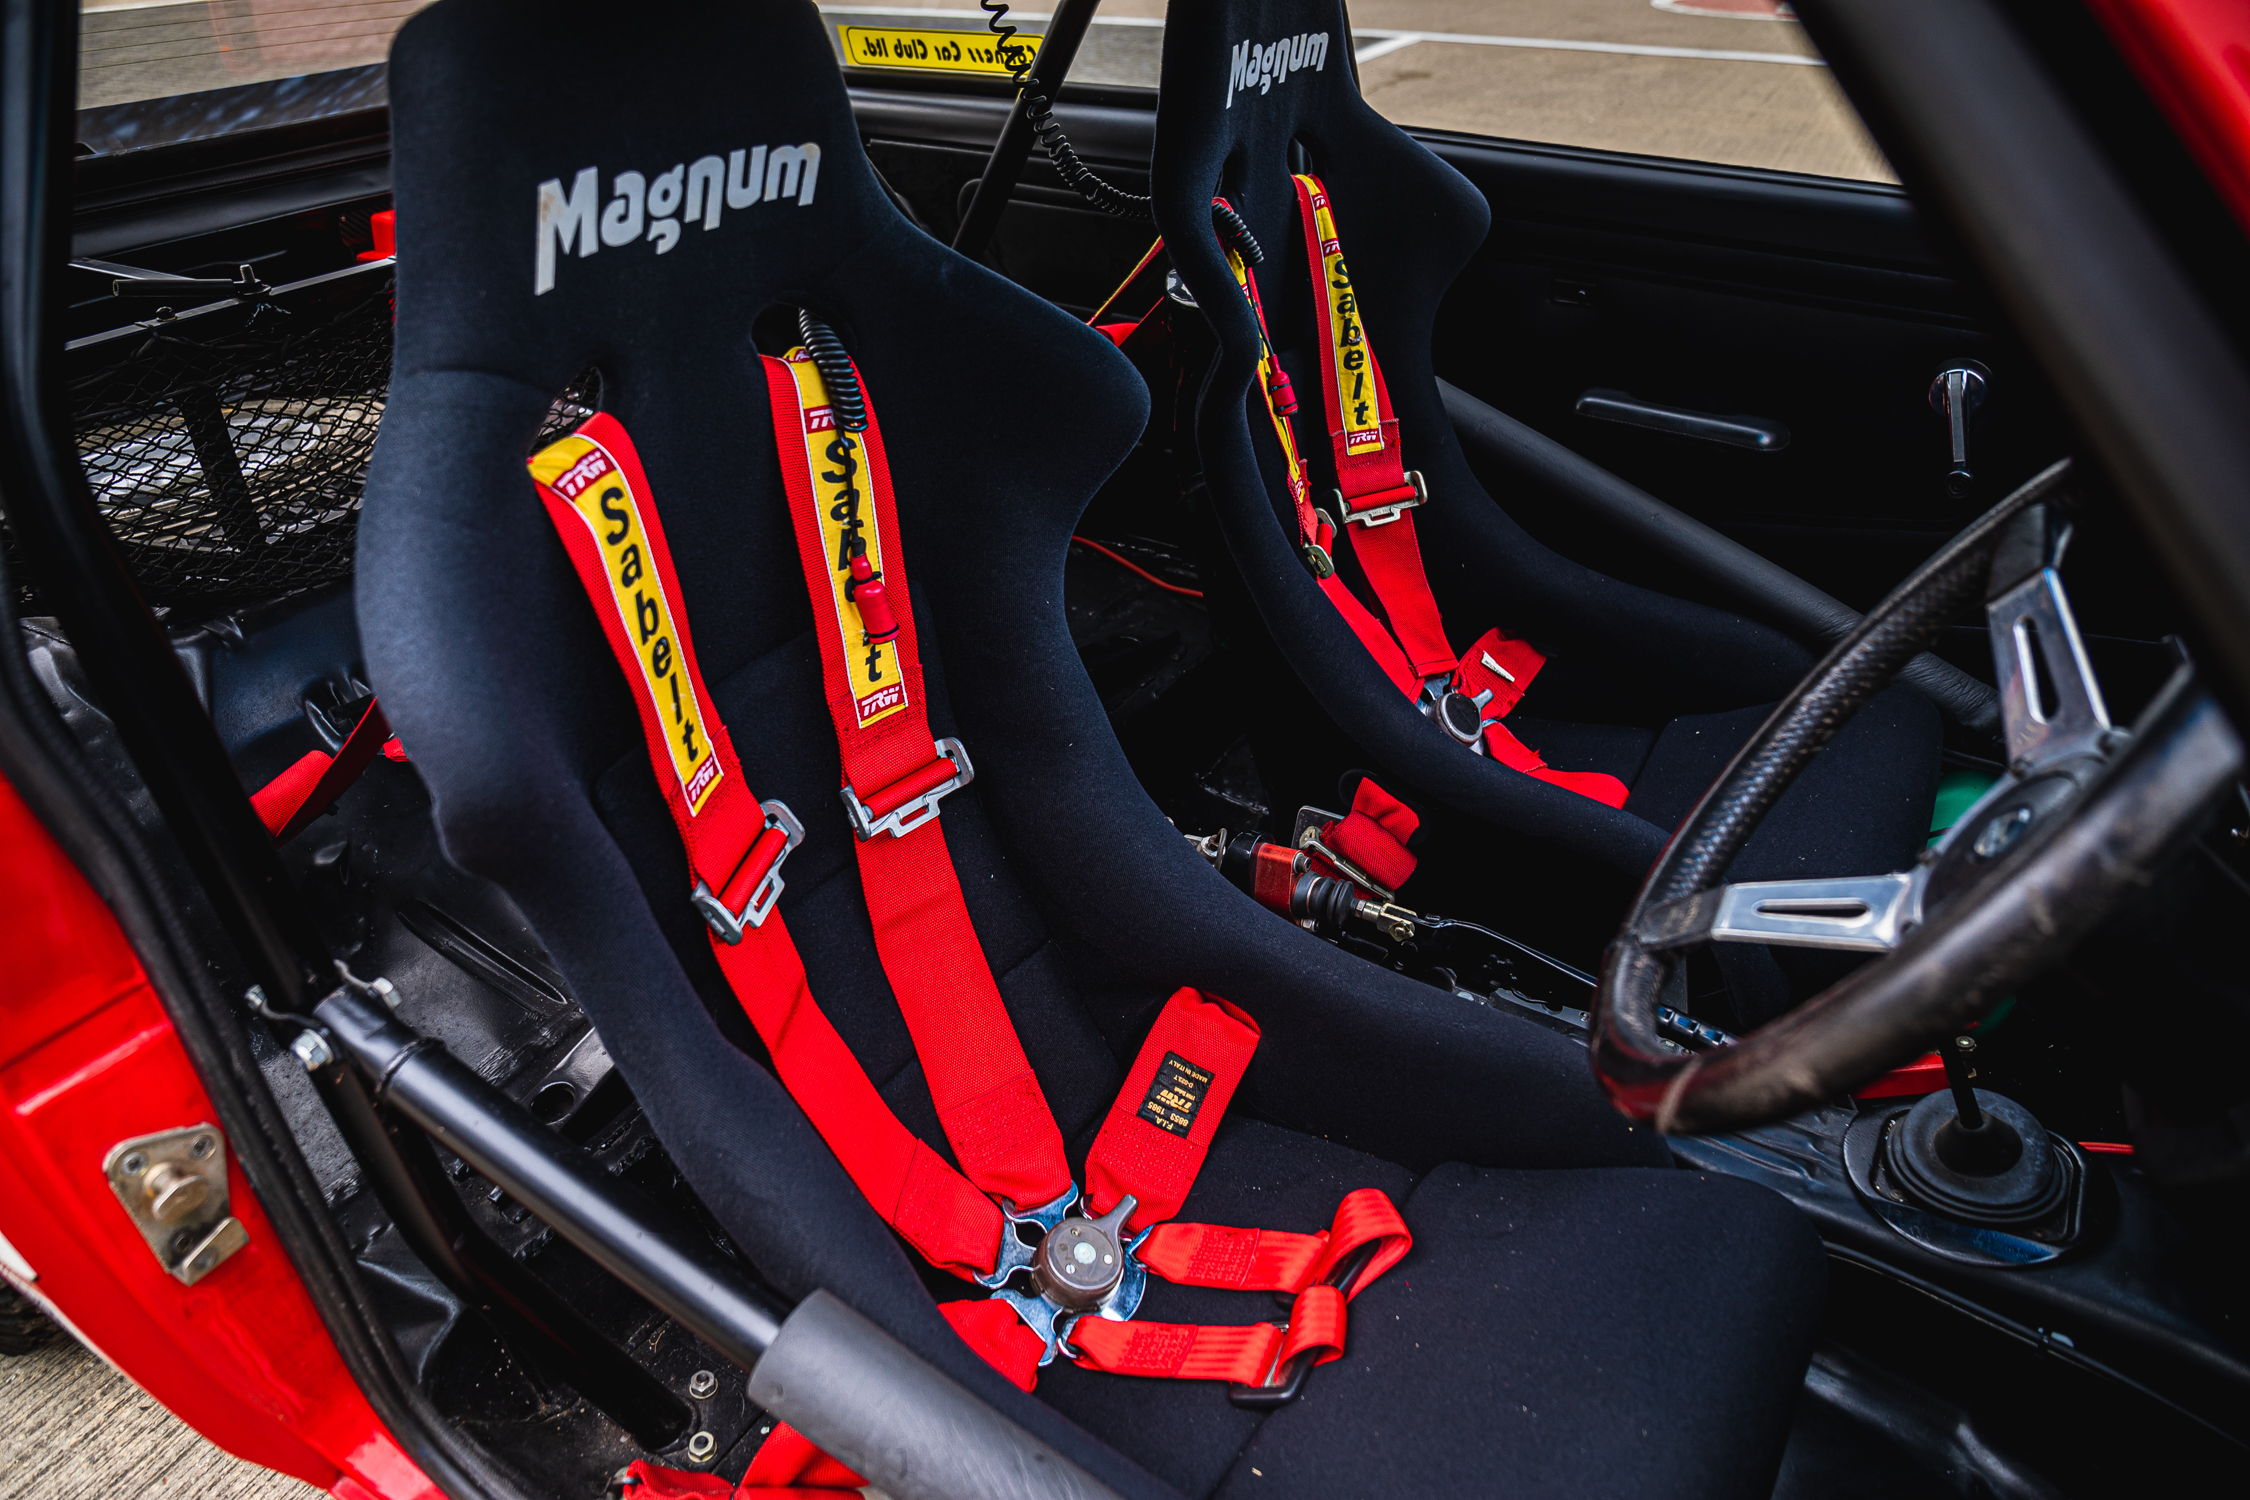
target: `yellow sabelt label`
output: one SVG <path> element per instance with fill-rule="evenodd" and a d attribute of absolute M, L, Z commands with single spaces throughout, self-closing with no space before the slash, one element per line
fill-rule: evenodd
<path fill-rule="evenodd" d="M 933 70 L 1008 76 L 1018 67 L 1027 66 L 1036 55 L 1041 37 L 1021 33 L 1001 48 L 987 32 L 842 25 L 838 29 L 847 65 L 858 67 Z"/>
<path fill-rule="evenodd" d="M 592 535 L 601 552 L 614 606 L 634 649 L 643 688 L 667 734 L 672 763 L 691 814 L 698 814 L 725 774 L 713 752 L 699 705 L 675 642 L 680 638 L 675 612 L 647 546 L 643 504 L 610 451 L 594 440 L 573 434 L 538 452 L 529 465 L 533 477 L 567 502 Z"/>
<path fill-rule="evenodd" d="M 1324 192 L 1312 189 L 1311 198 L 1329 308 L 1329 327 L 1332 357 L 1347 454 L 1377 451 L 1383 447 L 1379 405 L 1368 367 L 1365 335 L 1357 316 L 1356 298 L 1342 254 L 1329 202 Z"/>
<path fill-rule="evenodd" d="M 861 484 L 865 476 L 860 439 L 835 425 L 824 380 L 808 354 L 799 347 L 784 357 L 797 383 L 807 464 L 826 554 L 836 618 L 858 725 L 861 729 L 906 709 L 908 701 L 894 641 L 868 643 L 857 605 L 851 601 L 851 560 L 864 553 L 877 574 L 884 568 L 882 544 L 872 489 Z"/>

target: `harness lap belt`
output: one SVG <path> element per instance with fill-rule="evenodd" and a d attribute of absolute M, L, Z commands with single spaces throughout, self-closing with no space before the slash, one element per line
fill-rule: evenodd
<path fill-rule="evenodd" d="M 1162 1010 L 1088 1156 L 1086 1206 L 1106 1216 L 1064 1216 L 1078 1199 L 1057 1129 L 970 924 L 939 821 L 939 800 L 974 776 L 962 746 L 932 739 L 888 468 L 873 413 L 863 434 L 837 428 L 819 369 L 800 351 L 764 363 L 784 482 L 820 636 L 825 692 L 842 754 L 843 794 L 880 955 L 962 1172 L 905 1130 L 817 1005 L 776 904 L 784 861 L 803 833 L 791 809 L 752 794 L 696 658 L 671 554 L 638 457 L 621 424 L 600 414 L 531 459 L 531 473 L 633 691 L 653 766 L 680 835 L 722 972 L 771 1053 L 778 1076 L 879 1214 L 932 1263 L 993 1291 L 992 1299 L 949 1302 L 941 1309 L 963 1338 L 1024 1390 L 1058 1352 L 1094 1370 L 1263 1386 L 1293 1359 L 1329 1360 L 1342 1352 L 1346 1301 L 1407 1252 L 1412 1240 L 1390 1199 L 1374 1188 L 1347 1195 L 1328 1229 L 1311 1234 L 1168 1222 L 1185 1198 L 1259 1039 L 1255 1022 L 1233 1006 L 1182 987 Z M 1148 1271 L 1179 1283 L 1291 1295 L 1290 1321 L 1221 1328 L 1128 1322 Z M 850 1490 L 863 1481 L 782 1424 L 753 1460 L 744 1492 Z M 711 1494 L 708 1478 L 636 1465 L 646 1496 Z M 1046 1231 L 1035 1250 L 1016 1226 Z"/>
<path fill-rule="evenodd" d="M 1224 246 L 1231 271 L 1253 310 L 1260 336 L 1260 381 L 1266 408 L 1282 450 L 1303 555 L 1319 587 L 1391 682 L 1455 739 L 1516 770 L 1615 807 L 1622 807 L 1630 789 L 1606 773 L 1556 771 L 1501 724 L 1544 664 L 1545 656 L 1528 642 L 1491 629 L 1457 659 L 1429 585 L 1411 512 L 1428 501 L 1421 474 L 1404 469 L 1398 422 L 1361 314 L 1328 195 L 1318 177 L 1294 175 L 1310 278 L 1320 290 L 1314 301 L 1323 406 L 1338 483 L 1328 509 L 1315 507 L 1289 418 L 1296 406 L 1276 398 L 1283 384 L 1254 275 L 1236 248 Z M 1383 612 L 1380 621 L 1335 573 L 1338 535 L 1348 542 Z"/>

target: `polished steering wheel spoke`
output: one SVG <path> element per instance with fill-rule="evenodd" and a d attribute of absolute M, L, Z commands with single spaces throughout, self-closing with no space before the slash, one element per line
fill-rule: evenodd
<path fill-rule="evenodd" d="M 1635 931 L 1643 946 L 1653 951 L 1676 949 L 1713 941 L 1881 953 L 1895 948 L 1916 914 L 1920 881 L 1917 872 L 1886 875 L 1735 883 L 1652 907 Z"/>
<path fill-rule="evenodd" d="M 1987 603 L 1988 626 L 2000 688 L 2004 732 L 2010 768 L 2020 775 L 2074 755 L 2102 753 L 2112 730 L 2105 702 L 2058 572 L 2051 562 Z"/>

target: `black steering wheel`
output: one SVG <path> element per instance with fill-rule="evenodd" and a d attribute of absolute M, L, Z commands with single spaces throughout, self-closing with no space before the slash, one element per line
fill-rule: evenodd
<path fill-rule="evenodd" d="M 1969 1025 L 2019 984 L 2058 959 L 2155 873 L 2239 777 L 2244 747 L 2226 717 L 2184 664 L 2129 731 L 2112 727 L 2056 568 L 2069 531 L 2056 504 L 2072 467 L 2066 459 L 2041 472 L 1960 534 L 1877 607 L 1784 700 L 1705 793 L 1651 870 L 1602 965 L 1590 1051 L 1597 1078 L 1620 1110 L 1672 1134 L 1742 1129 L 1787 1117 L 1843 1095 Z M 1793 779 L 1854 714 L 1983 593 L 2000 686 L 2008 771 L 1910 871 L 1878 876 L 1725 884 L 1724 873 Z M 1736 1043 L 1685 1053 L 1660 1040 L 1656 1013 L 1688 947 L 1707 942 L 1747 942 L 1865 952 L 1881 957 Z"/>

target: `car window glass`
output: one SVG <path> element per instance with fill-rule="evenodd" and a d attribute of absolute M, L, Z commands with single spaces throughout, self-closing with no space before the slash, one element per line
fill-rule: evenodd
<path fill-rule="evenodd" d="M 1784 0 L 1352 0 L 1350 10 L 1363 93 L 1378 110 L 1406 126 L 1838 177 L 1892 182 L 1893 174 Z M 914 75 L 926 86 L 1005 74 L 980 11 L 957 0 L 907 0 L 886 5 L 823 5 L 842 62 L 872 79 Z M 1155 87 L 1158 81 L 1164 0 L 1104 0 L 1070 73 L 1073 83 Z M 1028 39 L 1045 30 L 1045 12 L 1019 8 L 1007 18 Z"/>
<path fill-rule="evenodd" d="M 82 0 L 78 108 L 84 110 L 358 68 L 383 62 L 397 28 L 429 0 Z"/>
<path fill-rule="evenodd" d="M 1363 94 L 1373 106 L 1401 125 L 1847 178 L 1896 179 L 1784 0 L 1354 0 L 1351 9 Z"/>

